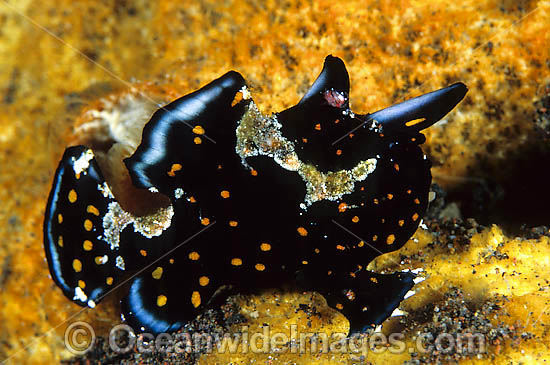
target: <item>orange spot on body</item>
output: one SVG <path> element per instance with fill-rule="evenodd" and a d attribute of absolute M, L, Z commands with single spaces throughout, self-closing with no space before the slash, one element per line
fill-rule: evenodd
<path fill-rule="evenodd" d="M 339 250 L 343 250 L 341 251 L 345 250 L 345 247 L 341 245 L 336 245 L 336 248 Z"/>
<path fill-rule="evenodd" d="M 391 200 L 392 200 L 394 196 L 392 195 L 394 194 L 388 193 L 387 196 L 388 199 Z"/>
<path fill-rule="evenodd" d="M 240 91 L 236 93 L 233 100 L 231 104 L 231 107 L 233 107 L 243 100 L 243 93 Z"/>
<path fill-rule="evenodd" d="M 259 263 L 255 265 L 255 269 L 259 271 L 264 271 L 265 269 L 265 265 Z"/>
<path fill-rule="evenodd" d="M 231 264 L 234 266 L 241 266 L 242 264 L 242 260 L 239 258 L 234 258 L 231 260 Z"/>
<path fill-rule="evenodd" d="M 201 297 L 199 292 L 198 291 L 194 291 L 192 294 L 191 298 L 191 302 L 194 307 L 197 308 L 201 303 Z"/>
<path fill-rule="evenodd" d="M 238 222 L 233 220 L 231 220 L 230 222 L 229 220 L 229 225 L 232 227 L 236 227 L 238 226 Z"/>
<path fill-rule="evenodd" d="M 81 272 L 82 270 L 82 264 L 80 260 L 76 259 L 74 259 L 72 263 L 73 270 L 76 272 Z"/>
<path fill-rule="evenodd" d="M 298 231 L 299 235 L 304 237 L 308 235 L 308 231 L 303 227 L 302 228 L 301 226 L 297 228 L 297 233 Z"/>
<path fill-rule="evenodd" d="M 226 190 L 222 190 L 220 194 L 222 198 L 226 199 L 230 197 L 230 192 Z"/>
<path fill-rule="evenodd" d="M 189 253 L 188 257 L 190 258 L 188 259 L 195 261 L 199 259 L 200 257 L 200 256 L 197 252 L 193 251 L 194 252 Z"/>
<path fill-rule="evenodd" d="M 261 251 L 265 251 L 264 252 L 272 250 L 271 249 L 271 245 L 268 243 L 261 243 L 260 247 Z"/>
<path fill-rule="evenodd" d="M 159 307 L 163 307 L 167 302 L 167 297 L 164 295 L 159 295 L 157 298 L 157 306 Z"/>
<path fill-rule="evenodd" d="M 93 248 L 93 243 L 89 240 L 85 240 L 83 243 L 83 249 L 86 251 L 91 251 Z"/>
<path fill-rule="evenodd" d="M 69 192 L 68 197 L 69 202 L 73 203 L 76 202 L 77 198 L 77 194 L 75 190 L 73 189 L 72 188 Z"/>
<path fill-rule="evenodd" d="M 163 272 L 163 268 L 161 267 L 157 267 L 151 274 L 153 278 L 157 280 L 161 279 Z"/>
<path fill-rule="evenodd" d="M 205 133 L 205 131 L 203 127 L 199 125 L 196 126 L 192 129 L 193 133 L 201 135 Z"/>
<path fill-rule="evenodd" d="M 346 297 L 351 301 L 355 300 L 356 296 L 355 292 L 351 290 L 348 290 L 346 293 Z"/>
<path fill-rule="evenodd" d="M 319 123 L 315 125 L 315 129 L 319 131 L 321 130 L 321 123 L 320 125 Z"/>
<path fill-rule="evenodd" d="M 418 220 L 419 216 L 417 213 L 414 213 L 412 217 L 413 222 L 414 221 Z"/>
<path fill-rule="evenodd" d="M 107 262 L 107 256 L 96 256 L 94 259 L 94 260 L 97 265 L 101 265 Z"/>
<path fill-rule="evenodd" d="M 353 224 L 354 223 L 358 223 L 359 222 L 359 218 L 358 216 L 354 216 L 352 219 Z"/>
<path fill-rule="evenodd" d="M 182 169 L 182 165 L 177 163 L 176 164 L 172 164 L 170 171 L 167 172 L 168 175 L 172 177 L 176 176 L 175 175 L 175 172 L 180 171 Z"/>
<path fill-rule="evenodd" d="M 201 224 L 205 226 L 207 226 L 211 223 L 210 222 L 209 218 L 202 218 L 201 220 Z"/>
<path fill-rule="evenodd" d="M 202 286 L 207 286 L 209 284 L 210 280 L 207 276 L 201 276 L 199 279 L 199 285 Z"/>
<path fill-rule="evenodd" d="M 390 245 L 394 243 L 395 241 L 395 235 L 393 234 L 391 234 L 387 237 L 386 242 L 389 246 Z"/>
<path fill-rule="evenodd" d="M 341 212 L 345 212 L 348 206 L 347 203 L 343 202 L 338 205 L 338 211 Z"/>
<path fill-rule="evenodd" d="M 411 120 L 405 123 L 406 126 L 409 127 L 413 126 L 422 122 L 426 120 L 426 118 L 419 118 L 417 119 Z"/>
<path fill-rule="evenodd" d="M 87 212 L 92 214 L 96 216 L 99 216 L 100 214 L 99 210 L 94 206 L 92 205 L 88 205 L 87 208 Z"/>
<path fill-rule="evenodd" d="M 84 227 L 86 231 L 91 231 L 93 227 L 93 223 L 88 219 L 87 218 L 84 222 Z"/>
<path fill-rule="evenodd" d="M 395 163 L 394 165 L 394 169 L 397 171 L 401 170 L 400 169 L 400 168 L 399 164 Z"/>

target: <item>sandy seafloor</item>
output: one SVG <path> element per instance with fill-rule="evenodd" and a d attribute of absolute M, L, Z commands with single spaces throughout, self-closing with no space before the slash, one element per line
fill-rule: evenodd
<path fill-rule="evenodd" d="M 255 101 L 265 114 L 294 105 L 317 75 L 327 53 L 345 60 L 351 79 L 351 106 L 357 113 L 371 112 L 394 103 L 462 80 L 470 90 L 465 100 L 443 121 L 426 131 L 424 150 L 434 164 L 432 171 L 439 193 L 422 227 L 400 251 L 380 257 L 370 267 L 375 270 L 423 269 L 426 280 L 415 287 L 416 293 L 399 307 L 409 315 L 384 322 L 383 332 L 402 331 L 408 350 L 418 333 L 481 333 L 486 340 L 485 353 L 369 351 L 362 355 L 343 351 L 297 354 L 284 346 L 268 353 L 170 355 L 133 353 L 118 357 L 99 348 L 88 354 L 88 360 L 107 363 L 136 362 L 263 363 L 374 363 L 379 364 L 456 362 L 462 364 L 476 363 L 537 364 L 550 360 L 550 281 L 550 182 L 550 1 L 521 0 L 459 1 L 184 1 L 51 1 L 21 0 L 0 2 L 0 360 L 10 363 L 53 363 L 72 358 L 62 341 L 66 327 L 77 320 L 89 322 L 101 337 L 120 321 L 116 294 L 93 310 L 82 311 L 63 296 L 50 279 L 42 244 L 42 223 L 46 201 L 56 164 L 84 113 L 136 89 L 168 101 L 191 91 L 232 69 L 241 72 L 249 83 Z M 345 332 L 349 322 L 315 294 L 273 292 L 258 296 L 232 298 L 224 310 L 225 319 L 239 317 L 238 321 L 215 322 L 207 316 L 195 321 L 195 328 L 237 330 L 245 323 L 252 333 L 265 322 L 275 331 L 289 331 L 291 323 L 310 332 Z"/>

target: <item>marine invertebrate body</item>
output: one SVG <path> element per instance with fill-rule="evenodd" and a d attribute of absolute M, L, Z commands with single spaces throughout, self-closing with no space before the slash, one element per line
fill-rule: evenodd
<path fill-rule="evenodd" d="M 431 178 L 430 163 L 420 148 L 425 139 L 420 132 L 438 121 L 461 101 L 467 90 L 464 84 L 459 83 L 367 115 L 356 115 L 349 107 L 349 78 L 343 62 L 329 55 L 317 80 L 297 105 L 274 115 L 263 115 L 253 101 L 242 76 L 233 70 L 200 89 L 157 110 L 144 128 L 141 143 L 125 163 L 134 186 L 168 197 L 169 203 L 146 215 L 138 216 L 124 210 L 113 195 L 91 150 L 85 146 L 70 147 L 65 152 L 55 176 L 44 223 L 45 248 L 52 277 L 68 298 L 81 305 L 95 306 L 108 292 L 128 275 L 137 273 L 122 304 L 124 319 L 136 328 L 155 333 L 176 330 L 231 288 L 242 292 L 279 286 L 292 281 L 302 290 L 314 290 L 324 295 L 330 305 L 344 313 L 350 321 L 351 331 L 358 331 L 380 323 L 396 308 L 414 283 L 414 273 L 377 274 L 364 269 L 375 256 L 401 248 L 416 229 L 426 209 Z"/>

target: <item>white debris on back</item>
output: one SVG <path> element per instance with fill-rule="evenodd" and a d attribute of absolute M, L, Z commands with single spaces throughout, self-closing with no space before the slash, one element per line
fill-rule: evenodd
<path fill-rule="evenodd" d="M 109 256 L 105 255 L 101 257 L 98 261 L 100 264 L 104 264 L 108 262 L 108 257 Z"/>
<path fill-rule="evenodd" d="M 297 172 L 306 185 L 306 195 L 304 201 L 300 206 L 305 209 L 316 201 L 325 200 L 334 201 L 340 199 L 343 195 L 352 193 L 355 188 L 355 183 L 366 179 L 376 169 L 377 159 L 371 158 L 360 162 L 353 168 L 349 170 L 330 171 L 325 173 L 320 171 L 312 164 L 306 164 L 301 161 L 295 151 L 294 143 L 285 138 L 281 132 L 282 125 L 278 121 L 276 115 L 270 116 L 264 116 L 253 102 L 249 103 L 247 110 L 240 121 L 236 131 L 237 140 L 235 148 L 236 152 L 241 158 L 243 165 L 248 168 L 245 158 L 261 155 L 269 156 L 284 169 Z"/>
<path fill-rule="evenodd" d="M 399 309 L 400 308 L 396 308 L 391 314 L 390 316 L 393 317 L 400 316 L 404 316 L 408 315 L 408 313 Z"/>
<path fill-rule="evenodd" d="M 87 296 L 80 287 L 76 287 L 74 291 L 75 293 L 73 300 L 77 300 L 77 299 L 83 302 L 86 302 L 88 297 Z"/>
<path fill-rule="evenodd" d="M 90 308 L 95 308 L 96 304 L 93 300 L 88 300 L 88 302 L 87 303 Z"/>
<path fill-rule="evenodd" d="M 110 249 L 114 250 L 119 248 L 120 239 L 120 235 L 127 225 L 133 224 L 135 232 L 140 233 L 145 237 L 150 238 L 161 235 L 163 231 L 170 227 L 174 211 L 172 205 L 165 208 L 159 208 L 155 213 L 145 216 L 136 216 L 126 211 L 120 206 L 118 202 L 109 203 L 107 212 L 103 218 L 103 235 L 102 239 L 110 244 Z"/>
<path fill-rule="evenodd" d="M 244 100 L 247 100 L 251 99 L 251 94 L 246 85 L 242 87 L 240 91 Z"/>
<path fill-rule="evenodd" d="M 113 195 L 111 190 L 105 181 L 103 184 L 98 184 L 97 188 L 101 193 L 102 191 L 103 196 L 106 198 L 114 199 L 114 195 Z"/>
<path fill-rule="evenodd" d="M 179 188 L 177 188 L 176 190 L 175 188 L 174 195 L 175 199 L 179 199 L 183 196 L 184 192 L 183 189 Z"/>
<path fill-rule="evenodd" d="M 125 263 L 124 259 L 120 256 L 117 256 L 116 259 L 116 267 L 120 269 L 121 270 L 125 270 Z"/>
<path fill-rule="evenodd" d="M 82 172 L 86 173 L 86 172 L 89 167 L 89 163 L 94 157 L 93 151 L 90 149 L 85 150 L 78 159 L 74 159 L 74 156 L 73 159 L 73 168 L 76 176 L 80 176 Z"/>

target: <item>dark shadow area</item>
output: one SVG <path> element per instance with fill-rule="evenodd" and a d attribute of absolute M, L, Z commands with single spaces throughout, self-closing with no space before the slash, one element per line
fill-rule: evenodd
<path fill-rule="evenodd" d="M 466 179 L 455 188 L 446 192 L 446 204 L 454 202 L 459 206 L 462 217 L 467 218 L 473 218 L 482 225 L 498 224 L 511 234 L 519 234 L 522 227 L 532 227 L 550 224 L 550 139 L 541 132 L 530 141 L 504 158 L 500 171 L 493 177 Z M 480 160 L 474 170 L 483 171 L 484 160 Z"/>

